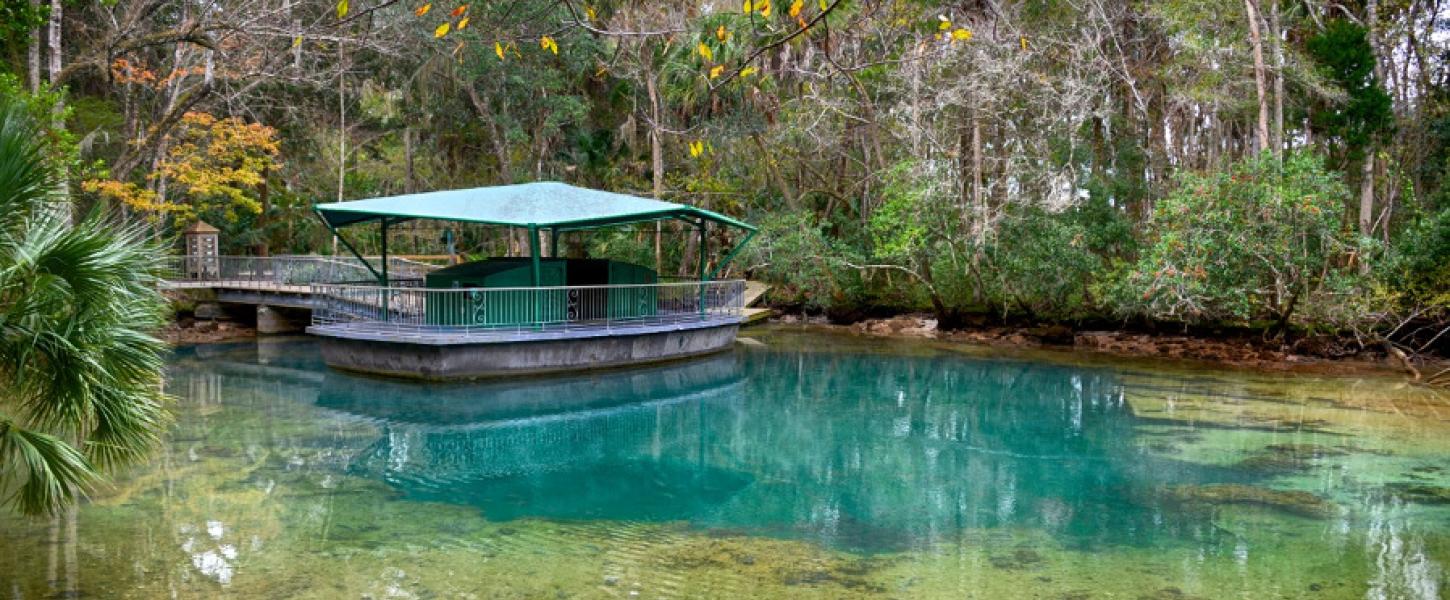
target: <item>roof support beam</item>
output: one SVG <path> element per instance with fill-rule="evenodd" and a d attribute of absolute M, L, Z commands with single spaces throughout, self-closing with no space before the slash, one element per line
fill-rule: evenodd
<path fill-rule="evenodd" d="M 320 212 L 314 209 L 314 213 L 318 215 L 325 225 L 335 238 L 339 240 L 347 250 L 351 253 L 363 264 L 374 277 L 385 280 L 385 277 L 377 271 L 363 255 L 357 251 L 354 247 Z"/>

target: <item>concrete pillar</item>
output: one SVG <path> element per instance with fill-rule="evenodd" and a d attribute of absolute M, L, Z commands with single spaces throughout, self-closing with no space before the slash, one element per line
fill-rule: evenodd
<path fill-rule="evenodd" d="M 273 334 L 299 332 L 303 330 L 303 326 L 279 310 L 266 305 L 258 305 L 256 309 L 256 331 L 260 334 Z"/>

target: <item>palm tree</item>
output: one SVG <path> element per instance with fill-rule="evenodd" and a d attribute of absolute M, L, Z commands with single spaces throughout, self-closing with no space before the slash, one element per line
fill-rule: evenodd
<path fill-rule="evenodd" d="M 0 96 L 0 502 L 28 515 L 53 513 L 68 505 L 98 481 L 103 472 L 142 458 L 157 444 L 169 418 L 162 386 L 165 346 L 150 333 L 164 323 L 167 307 L 156 286 L 163 248 L 147 239 L 141 228 L 116 224 L 98 212 L 74 225 L 68 224 L 69 203 L 57 194 L 60 181 L 56 162 L 47 156 L 46 133 L 19 100 Z"/>

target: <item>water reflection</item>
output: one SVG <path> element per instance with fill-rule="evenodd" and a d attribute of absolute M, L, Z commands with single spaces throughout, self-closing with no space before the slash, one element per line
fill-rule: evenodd
<path fill-rule="evenodd" d="M 1164 508 L 1161 491 L 1173 485 L 1252 480 L 1244 474 L 1143 453 L 1135 420 L 1112 373 L 1031 363 L 939 357 L 929 359 L 860 354 L 792 353 L 755 350 L 651 369 L 610 372 L 566 379 L 421 386 L 327 374 L 317 399 L 319 406 L 376 420 L 382 432 L 376 441 L 347 465 L 350 474 L 384 480 L 408 498 L 476 506 L 490 519 L 534 518 L 684 521 L 698 527 L 807 538 L 835 547 L 873 551 L 928 546 L 970 528 L 1030 527 L 1051 532 L 1076 545 L 1139 544 L 1193 537 L 1213 550 L 1220 535 L 1201 514 Z"/>
<path fill-rule="evenodd" d="M 129 589 L 137 597 L 212 597 L 227 592 L 259 597 L 626 595 L 800 596 L 1011 597 L 1025 589 L 1040 597 L 1269 597 L 1435 598 L 1441 595 L 1450 548 L 1450 507 L 1434 503 L 1449 483 L 1445 435 L 1394 436 L 1372 412 L 1337 408 L 1349 386 L 1268 395 L 1262 383 L 1215 372 L 1202 377 L 838 346 L 835 338 L 803 336 L 804 345 L 775 344 L 668 366 L 557 378 L 451 385 L 421 385 L 347 375 L 324 368 L 311 341 L 293 339 L 179 351 L 167 389 L 179 397 L 177 426 L 152 463 L 124 475 L 79 512 L 35 523 L 1 519 L 0 549 L 0 593 L 13 597 L 84 596 Z M 1390 417 L 1442 434 L 1443 425 L 1389 411 Z"/>

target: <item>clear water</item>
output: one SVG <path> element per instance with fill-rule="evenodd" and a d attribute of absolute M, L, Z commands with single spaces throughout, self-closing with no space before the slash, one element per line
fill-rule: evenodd
<path fill-rule="evenodd" d="M 1321 598 L 1441 598 L 1450 548 L 1450 398 L 1375 373 L 1318 376 L 1206 370 L 1070 355 L 1015 354 L 921 341 L 892 342 L 768 327 L 746 332 L 751 341 L 729 354 L 655 368 L 503 383 L 423 385 L 366 378 L 326 370 L 305 338 L 178 350 L 168 386 L 178 398 L 176 427 L 154 462 L 121 475 L 81 508 L 55 520 L 0 517 L 0 595 L 19 597 L 570 597 Z"/>

